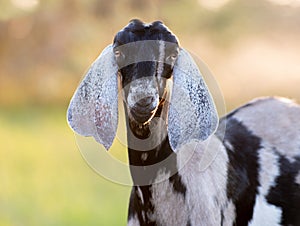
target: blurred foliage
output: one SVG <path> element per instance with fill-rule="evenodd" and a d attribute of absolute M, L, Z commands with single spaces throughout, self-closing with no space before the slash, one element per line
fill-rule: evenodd
<path fill-rule="evenodd" d="M 300 82 L 300 8 L 286 5 L 271 4 L 273 0 L 213 0 L 209 2 L 228 2 L 219 8 L 208 8 L 206 0 L 87 0 L 44 0 L 1 0 L 0 5 L 0 180 L 0 226 L 37 225 L 125 225 L 130 188 L 114 184 L 98 176 L 87 167 L 77 150 L 72 132 L 67 126 L 65 120 L 65 110 L 72 95 L 85 71 L 105 46 L 112 42 L 113 36 L 133 18 L 140 18 L 145 21 L 162 20 L 178 37 L 182 46 L 199 56 L 209 65 L 224 96 L 226 105 L 229 110 L 244 102 L 261 95 L 280 95 L 300 100 L 299 86 Z M 122 149 L 116 146 L 118 150 L 112 150 L 114 156 L 124 161 Z"/>
<path fill-rule="evenodd" d="M 257 0 L 250 1 L 242 0 L 233 0 L 218 10 L 210 10 L 201 6 L 196 0 L 155 0 L 151 1 L 141 0 L 95 0 L 91 1 L 75 0 L 58 1 L 54 0 L 43 1 L 35 0 L 13 0 L 9 1 L 1 1 L 0 24 L 0 105 L 48 104 L 66 104 L 84 72 L 103 47 L 111 42 L 115 33 L 128 23 L 129 19 L 137 17 L 149 22 L 153 20 L 162 20 L 176 33 L 184 44 L 186 39 L 192 46 L 201 40 L 206 40 L 210 46 L 214 46 L 216 55 L 219 51 L 233 46 L 244 37 L 269 33 L 284 34 L 299 33 L 300 27 L 300 17 L 299 8 L 285 7 L 274 5 L 267 1 Z M 190 37 L 200 37 L 192 39 L 193 44 Z"/>

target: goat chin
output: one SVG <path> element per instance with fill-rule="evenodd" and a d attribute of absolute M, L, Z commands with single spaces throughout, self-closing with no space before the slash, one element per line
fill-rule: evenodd
<path fill-rule="evenodd" d="M 138 123 L 140 122 L 135 121 L 135 119 L 131 119 L 130 121 L 129 119 L 129 128 L 127 129 L 130 129 L 134 135 L 135 136 L 140 139 L 146 139 L 150 136 L 149 121 L 142 123 Z"/>

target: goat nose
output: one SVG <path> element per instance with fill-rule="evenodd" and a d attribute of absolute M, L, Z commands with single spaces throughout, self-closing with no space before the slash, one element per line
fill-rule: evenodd
<path fill-rule="evenodd" d="M 137 103 L 136 104 L 141 107 L 146 107 L 153 103 L 155 99 L 153 96 L 148 96 L 150 97 L 146 97 L 139 99 Z"/>

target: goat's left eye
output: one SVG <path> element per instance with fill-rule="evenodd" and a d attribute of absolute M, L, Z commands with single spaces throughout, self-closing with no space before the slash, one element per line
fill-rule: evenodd
<path fill-rule="evenodd" d="M 178 53 L 174 52 L 175 53 L 170 54 L 167 58 L 166 60 L 170 62 L 170 63 L 174 63 L 178 56 Z"/>
<path fill-rule="evenodd" d="M 116 58 L 120 57 L 121 55 L 121 51 L 117 50 L 115 50 L 114 53 Z"/>

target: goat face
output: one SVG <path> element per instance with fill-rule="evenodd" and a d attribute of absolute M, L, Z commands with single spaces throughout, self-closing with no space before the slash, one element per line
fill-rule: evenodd
<path fill-rule="evenodd" d="M 138 131 L 137 127 L 141 128 L 148 124 L 157 111 L 159 105 L 164 102 L 164 98 L 166 93 L 166 80 L 171 78 L 173 67 L 179 52 L 178 42 L 175 36 L 162 23 L 158 21 L 151 24 L 145 24 L 138 20 L 133 20 L 115 36 L 114 43 L 114 51 L 115 59 L 118 65 L 122 88 L 123 88 L 123 96 L 131 129 L 134 133 Z"/>
<path fill-rule="evenodd" d="M 176 151 L 179 147 L 192 140 L 204 140 L 215 131 L 218 124 L 218 116 L 213 101 L 197 66 L 188 52 L 182 48 L 179 48 L 177 38 L 159 21 L 149 24 L 145 24 L 138 20 L 133 20 L 115 36 L 113 44 L 106 47 L 92 65 L 72 98 L 68 111 L 68 121 L 71 127 L 78 133 L 85 136 L 92 136 L 107 149 L 111 146 L 115 137 L 118 123 L 118 74 L 121 79 L 125 107 L 131 131 L 140 139 L 149 138 L 149 123 L 153 117 L 166 116 L 162 119 L 167 122 L 167 133 L 172 150 Z M 166 83 L 172 79 L 172 95 L 166 95 Z M 164 108 L 166 114 L 160 114 Z M 166 99 L 169 104 L 164 104 Z"/>

